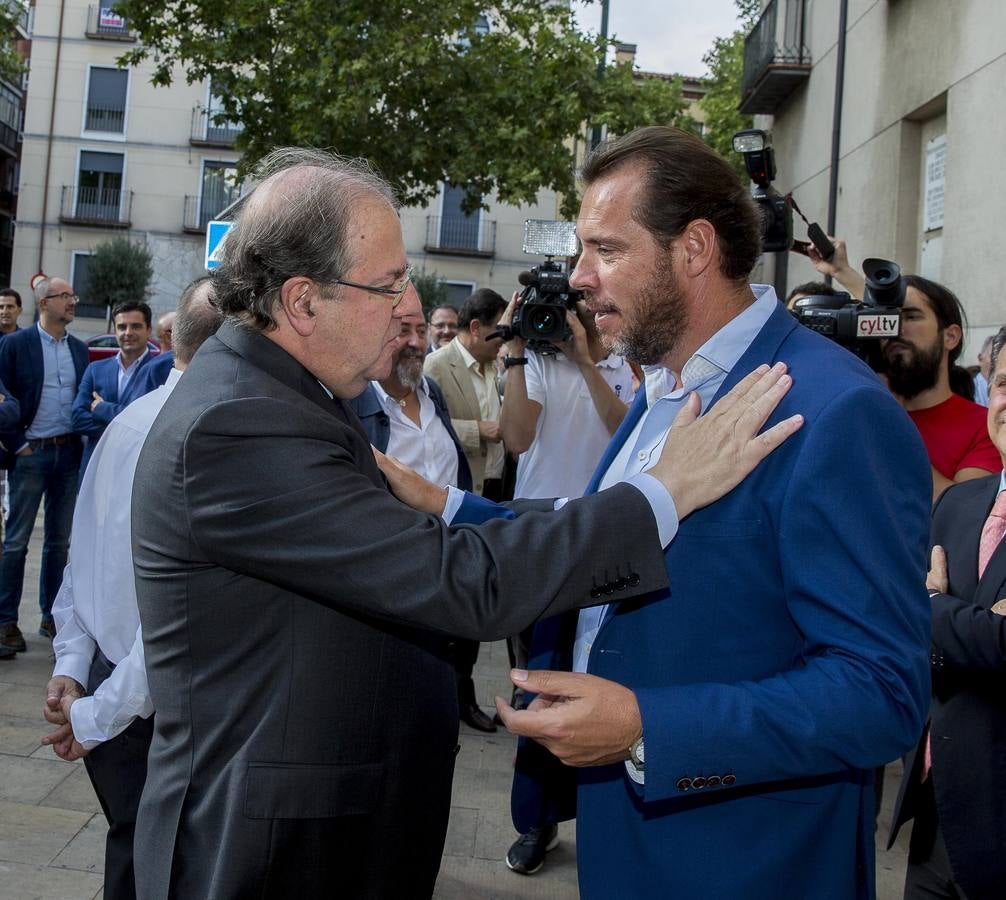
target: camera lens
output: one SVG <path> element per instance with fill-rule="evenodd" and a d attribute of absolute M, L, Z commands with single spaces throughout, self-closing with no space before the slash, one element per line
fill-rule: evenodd
<path fill-rule="evenodd" d="M 550 334 L 554 331 L 556 324 L 556 319 L 552 311 L 547 309 L 536 311 L 530 318 L 529 324 L 532 330 L 537 334 L 542 336 Z"/>

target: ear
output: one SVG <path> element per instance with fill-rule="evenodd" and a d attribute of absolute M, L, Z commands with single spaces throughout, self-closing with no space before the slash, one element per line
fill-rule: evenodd
<path fill-rule="evenodd" d="M 951 324 L 944 329 L 943 336 L 944 349 L 949 352 L 956 348 L 960 343 L 962 339 L 962 327 L 956 324 Z"/>
<path fill-rule="evenodd" d="M 679 238 L 685 257 L 684 261 L 685 273 L 691 277 L 696 277 L 705 273 L 715 259 L 718 249 L 715 229 L 709 221 L 704 219 L 697 219 L 689 222 Z"/>
<path fill-rule="evenodd" d="M 280 289 L 280 307 L 284 316 L 296 333 L 302 337 L 310 336 L 316 328 L 315 313 L 312 308 L 313 303 L 319 302 L 317 287 L 312 280 L 302 276 L 298 276 L 287 279 Z"/>

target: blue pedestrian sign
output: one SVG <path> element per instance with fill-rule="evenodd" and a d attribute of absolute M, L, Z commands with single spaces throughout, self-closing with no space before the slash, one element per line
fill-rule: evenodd
<path fill-rule="evenodd" d="M 233 225 L 234 221 L 222 221 L 212 220 L 207 223 L 205 257 L 205 269 L 211 270 L 219 266 L 223 258 L 222 254 L 226 235 Z"/>

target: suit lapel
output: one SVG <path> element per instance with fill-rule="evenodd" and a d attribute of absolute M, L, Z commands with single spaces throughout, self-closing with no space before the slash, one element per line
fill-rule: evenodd
<path fill-rule="evenodd" d="M 472 418 L 481 419 L 481 408 L 471 378 L 471 374 L 460 351 L 452 343 L 447 350 L 450 354 L 448 360 L 451 375 L 456 386 L 472 414 Z M 463 418 L 461 415 L 456 418 Z"/>
<path fill-rule="evenodd" d="M 990 607 L 1002 598 L 1002 588 L 1006 578 L 1006 537 L 995 548 L 982 577 L 978 582 L 974 595 L 974 602 L 979 606 Z M 976 574 L 981 531 L 998 494 L 1000 481 L 999 476 L 992 476 L 989 487 L 982 495 L 983 502 L 981 506 L 982 513 L 976 529 L 967 529 L 964 548 L 964 560 L 973 561 L 973 570 Z"/>

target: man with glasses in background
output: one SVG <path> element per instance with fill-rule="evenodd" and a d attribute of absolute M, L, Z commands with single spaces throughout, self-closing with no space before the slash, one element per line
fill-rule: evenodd
<path fill-rule="evenodd" d="M 65 567 L 82 450 L 81 437 L 73 433 L 71 421 L 72 404 L 89 358 L 85 343 L 67 333 L 67 325 L 74 320 L 77 298 L 70 284 L 60 277 L 40 278 L 33 288 L 40 316 L 36 326 L 18 330 L 0 342 L 0 379 L 20 402 L 20 417 L 15 430 L 4 442 L 6 464 L 14 464 L 10 471 L 10 510 L 6 522 L 3 557 L 0 561 L 0 644 L 21 653 L 27 649 L 18 622 L 27 550 L 39 506 L 45 496 L 44 534 L 40 574 L 39 597 L 41 616 L 39 634 L 51 640 L 55 633 L 51 610 Z"/>

